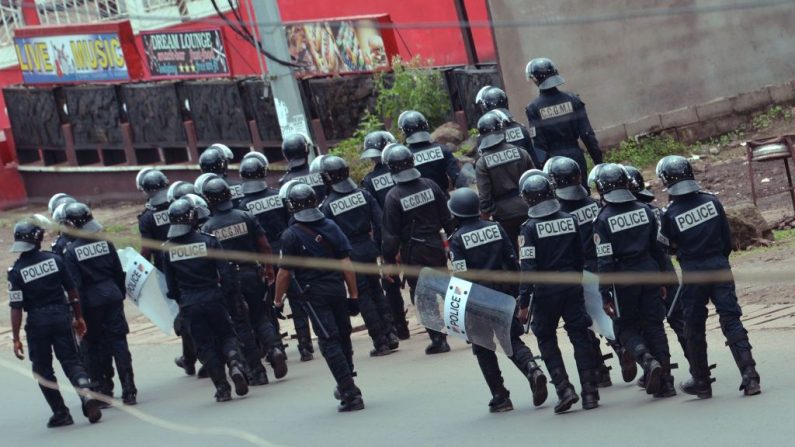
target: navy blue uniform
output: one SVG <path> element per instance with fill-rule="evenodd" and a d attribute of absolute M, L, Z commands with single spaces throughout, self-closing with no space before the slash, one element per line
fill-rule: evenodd
<path fill-rule="evenodd" d="M 114 359 L 122 384 L 131 385 L 133 373 L 132 360 L 126 337 L 129 331 L 124 311 L 123 301 L 126 295 L 125 276 L 114 245 L 110 242 L 82 239 L 78 238 L 68 245 L 64 258 L 65 264 L 80 294 L 87 330 L 85 338 L 88 346 L 89 369 L 94 380 L 103 383 L 113 379 L 106 376 Z M 128 388 L 127 393 L 136 393 Z"/>
<path fill-rule="evenodd" d="M 152 240 L 166 242 L 170 223 L 167 210 L 168 204 L 153 209 L 148 203 L 146 208 L 138 217 L 139 232 L 142 238 Z M 153 265 L 157 268 L 162 271 L 162 252 L 158 250 L 153 252 Z"/>
<path fill-rule="evenodd" d="M 594 235 L 599 273 L 626 272 L 661 272 L 664 255 L 657 241 L 658 229 L 657 219 L 649 207 L 639 202 L 629 202 L 621 204 L 607 204 L 600 210 L 594 225 Z M 665 308 L 660 295 L 660 286 L 647 284 L 633 285 L 613 285 L 601 283 L 603 298 L 612 288 L 615 292 L 614 298 L 617 316 L 614 321 L 615 332 L 622 344 L 640 363 L 644 356 L 650 354 L 660 363 L 667 373 L 670 368 L 670 354 L 663 324 Z"/>
<path fill-rule="evenodd" d="M 508 235 L 499 223 L 485 221 L 475 218 L 463 219 L 460 226 L 450 238 L 450 257 L 454 273 L 472 270 L 518 271 L 518 264 L 514 248 Z M 507 396 L 508 392 L 505 388 L 495 352 L 473 343 L 472 350 L 478 361 L 482 373 L 493 396 Z M 510 332 L 511 337 L 510 341 L 513 354 L 510 359 L 526 376 L 539 369 L 533 360 L 533 354 L 520 338 L 524 331 L 520 322 L 514 317 L 512 321 Z M 494 284 L 483 281 L 477 281 L 481 285 L 508 293 L 514 297 L 516 290 L 506 290 L 511 285 L 503 284 Z"/>
<path fill-rule="evenodd" d="M 239 181 L 230 179 L 224 175 L 224 179 L 227 183 L 230 189 L 231 199 L 235 207 L 240 207 L 240 202 L 245 198 L 242 188 L 242 183 Z"/>
<path fill-rule="evenodd" d="M 238 270 L 236 292 L 247 305 L 248 312 L 235 306 L 229 309 L 249 367 L 255 372 L 261 373 L 263 369 L 261 361 L 262 354 L 257 343 L 257 338 L 267 354 L 280 340 L 270 317 L 270 311 L 264 306 L 268 285 L 264 282 L 260 273 L 261 266 L 255 263 L 234 261 L 233 265 Z M 233 208 L 228 210 L 217 210 L 202 227 L 203 231 L 214 235 L 224 250 L 259 253 L 258 238 L 265 236 L 265 232 L 251 213 Z"/>
<path fill-rule="evenodd" d="M 705 323 L 708 313 L 706 305 L 710 300 L 714 304 L 724 336 L 741 370 L 745 367 L 755 365 L 750 355 L 751 347 L 746 331 L 740 319 L 742 311 L 738 302 L 733 281 L 699 284 L 687 284 L 688 272 L 730 270 L 729 256 L 732 250 L 732 236 L 723 207 L 715 196 L 704 192 L 698 192 L 676 197 L 663 215 L 661 229 L 661 241 L 667 243 L 675 251 L 682 270 L 683 284 L 680 297 L 683 307 L 689 361 L 692 377 L 702 379 L 709 377 L 706 349 Z"/>
<path fill-rule="evenodd" d="M 372 171 L 366 175 L 362 181 L 361 186 L 369 192 L 378 202 L 379 206 L 383 209 L 387 194 L 395 184 L 388 167 L 384 164 L 378 161 L 375 165 Z"/>
<path fill-rule="evenodd" d="M 538 341 L 539 350 L 558 392 L 569 382 L 559 348 L 556 333 L 560 319 L 564 319 L 564 326 L 574 348 L 574 355 L 582 383 L 590 379 L 593 370 L 597 367 L 588 330 L 592 322 L 585 309 L 582 284 L 535 284 L 523 281 L 520 287 L 520 308 L 528 308 L 532 295 L 532 306 L 530 310 L 531 328 Z M 522 272 L 568 272 L 581 274 L 583 267 L 583 246 L 577 219 L 570 214 L 560 211 L 542 218 L 529 218 L 522 226 L 518 242 L 521 267 Z"/>
<path fill-rule="evenodd" d="M 357 189 L 345 194 L 331 190 L 320 210 L 338 225 L 351 243 L 351 251 L 350 256 L 352 261 L 370 264 L 376 264 L 380 255 L 382 214 L 381 208 L 374 197 L 364 189 Z M 378 275 L 356 273 L 360 310 L 371 338 L 376 348 L 388 344 L 388 335 L 392 332 L 391 315 L 385 300 Z"/>
<path fill-rule="evenodd" d="M 52 365 L 52 356 L 53 352 L 71 383 L 77 387 L 78 381 L 87 382 L 89 377 L 80 359 L 72 328 L 73 317 L 64 292 L 75 288 L 74 283 L 60 257 L 52 253 L 35 250 L 23 253 L 8 271 L 9 301 L 11 309 L 23 309 L 27 314 L 25 329 L 33 373 L 48 381 L 57 382 Z M 60 392 L 46 387 L 39 386 L 54 414 L 66 408 Z"/>
<path fill-rule="evenodd" d="M 427 142 L 407 145 L 413 154 L 415 167 L 421 173 L 422 177 L 432 180 L 437 184 L 446 195 L 450 188 L 451 182 L 454 184 L 460 172 L 458 161 L 446 147 L 440 144 L 433 142 Z"/>
<path fill-rule="evenodd" d="M 546 158 L 545 153 L 535 148 L 532 140 L 535 136 L 535 128 L 529 129 L 521 123 L 514 120 L 512 114 L 506 109 L 498 109 L 511 118 L 511 123 L 505 128 L 505 141 L 522 149 L 530 156 L 534 166 L 542 166 L 543 162 Z M 478 135 L 476 147 L 479 147 L 482 137 Z"/>
<path fill-rule="evenodd" d="M 74 240 L 71 236 L 62 233 L 57 236 L 55 240 L 51 246 L 51 251 L 59 256 L 63 256 L 69 243 L 70 243 Z"/>
<path fill-rule="evenodd" d="M 297 283 L 304 293 L 303 300 L 307 300 L 315 311 L 311 318 L 314 331 L 318 336 L 319 347 L 340 389 L 348 388 L 352 384 L 353 360 L 353 353 L 350 335 L 352 330 L 346 302 L 347 293 L 342 272 L 328 269 L 316 269 L 285 266 L 284 268 L 292 272 Z M 311 223 L 292 223 L 282 235 L 281 252 L 282 256 L 334 259 L 342 259 L 350 257 L 351 247 L 349 240 L 336 224 L 327 218 Z M 296 302 L 298 308 L 306 304 Z"/>
<path fill-rule="evenodd" d="M 318 203 L 322 202 L 326 195 L 326 188 L 319 174 L 310 174 L 308 163 L 303 165 L 289 169 L 282 178 L 279 179 L 278 183 L 280 187 L 292 179 L 307 184 L 313 188 L 317 197 Z"/>
<path fill-rule="evenodd" d="M 170 240 L 175 245 L 164 254 L 164 272 L 168 289 L 168 297 L 178 303 L 189 333 L 196 347 L 198 357 L 207 370 L 214 383 L 225 382 L 224 362 L 242 361 L 238 343 L 225 302 L 235 293 L 236 271 L 228 261 L 206 257 L 208 250 L 222 250 L 221 245 L 214 236 L 198 232 L 193 232 Z"/>
<path fill-rule="evenodd" d="M 578 144 L 578 139 L 583 141 L 595 165 L 603 162 L 603 156 L 588 117 L 583 101 L 576 94 L 552 88 L 540 91 L 539 96 L 532 101 L 526 108 L 526 116 L 535 136 L 533 141 L 536 148 L 545 152 L 547 157 L 564 156 L 575 160 L 580 166 L 580 170 L 583 174 L 588 172 L 584 155 Z M 587 177 L 582 175 L 583 186 L 587 187 Z"/>

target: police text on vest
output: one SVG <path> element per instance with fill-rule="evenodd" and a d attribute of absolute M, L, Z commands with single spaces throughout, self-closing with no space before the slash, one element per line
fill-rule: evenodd
<path fill-rule="evenodd" d="M 573 219 L 569 218 L 563 218 L 565 219 L 560 219 L 536 223 L 536 228 L 539 238 L 543 238 L 571 233 L 575 233 L 575 224 Z"/>
<path fill-rule="evenodd" d="M 163 210 L 163 211 L 154 212 L 153 215 L 156 226 L 161 226 L 170 224 L 170 221 L 167 210 Z"/>
<path fill-rule="evenodd" d="M 573 107 L 571 101 L 567 102 L 542 108 L 539 109 L 539 113 L 542 120 L 559 117 L 565 115 L 573 113 Z"/>
<path fill-rule="evenodd" d="M 245 222 L 241 222 L 236 224 L 220 228 L 213 231 L 213 235 L 220 241 L 236 238 L 248 234 L 248 228 Z"/>
<path fill-rule="evenodd" d="M 283 202 L 277 194 L 270 196 L 255 200 L 247 203 L 246 206 L 250 213 L 256 215 L 278 209 L 283 208 Z"/>
<path fill-rule="evenodd" d="M 444 157 L 441 147 L 435 145 L 435 147 L 417 152 L 413 154 L 415 166 L 417 166 L 431 162 L 442 160 Z"/>
<path fill-rule="evenodd" d="M 609 217 L 608 221 L 611 233 L 616 233 L 643 225 L 649 223 L 649 219 L 645 209 L 640 209 L 633 211 Z"/>
<path fill-rule="evenodd" d="M 366 200 L 363 194 L 360 191 L 329 203 L 330 208 L 333 215 L 336 216 L 356 208 L 366 205 Z"/>
<path fill-rule="evenodd" d="M 484 153 L 482 157 L 485 162 L 487 167 L 490 168 L 516 161 L 521 159 L 518 148 L 514 147 L 509 149 L 492 153 Z"/>
<path fill-rule="evenodd" d="M 372 178 L 372 183 L 375 191 L 380 191 L 387 188 L 394 186 L 394 181 L 391 173 L 387 173 Z"/>
<path fill-rule="evenodd" d="M 403 211 L 408 211 L 426 204 L 433 202 L 435 198 L 432 189 L 429 188 L 414 194 L 404 197 L 400 199 Z"/>
<path fill-rule="evenodd" d="M 110 253 L 109 244 L 105 241 L 99 241 L 94 243 L 88 244 L 81 246 L 75 248 L 75 254 L 77 258 L 80 262 L 90 259 L 109 254 Z"/>
<path fill-rule="evenodd" d="M 55 273 L 60 272 L 54 259 L 48 259 L 41 262 L 24 268 L 20 270 L 20 273 L 24 282 L 27 283 Z"/>
<path fill-rule="evenodd" d="M 697 226 L 705 222 L 718 217 L 718 212 L 713 202 L 708 202 L 675 217 L 678 228 L 682 232 Z"/>
<path fill-rule="evenodd" d="M 207 256 L 207 248 L 206 243 L 202 242 L 200 243 L 196 243 L 169 248 L 169 258 L 172 262 L 188 260 Z"/>
<path fill-rule="evenodd" d="M 480 229 L 462 234 L 462 239 L 465 249 L 470 249 L 492 242 L 502 240 L 502 236 L 497 225 L 491 225 Z"/>

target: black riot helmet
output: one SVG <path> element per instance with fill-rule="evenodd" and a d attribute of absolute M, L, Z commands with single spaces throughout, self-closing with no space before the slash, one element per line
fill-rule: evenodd
<path fill-rule="evenodd" d="M 532 176 L 539 175 L 551 181 L 554 188 L 554 182 L 548 174 L 538 169 L 534 168 L 526 171 L 521 175 L 518 184 L 520 191 L 523 184 L 526 180 Z"/>
<path fill-rule="evenodd" d="M 291 168 L 302 166 L 306 164 L 310 149 L 311 143 L 309 139 L 304 135 L 300 133 L 296 133 L 286 136 L 282 143 L 282 154 L 288 163 L 288 167 Z"/>
<path fill-rule="evenodd" d="M 431 142 L 431 138 L 428 121 L 420 112 L 412 110 L 402 112 L 398 119 L 398 126 L 406 137 L 406 144 L 412 144 Z"/>
<path fill-rule="evenodd" d="M 556 198 L 554 185 L 548 178 L 542 175 L 532 175 L 525 180 L 521 187 L 521 195 L 529 206 L 528 212 L 528 216 L 532 218 L 542 218 L 558 212 L 561 206 Z"/>
<path fill-rule="evenodd" d="M 148 172 L 154 169 L 155 168 L 149 167 L 145 167 L 138 172 L 136 176 L 136 189 L 140 191 L 143 191 L 142 180 L 144 175 Z"/>
<path fill-rule="evenodd" d="M 35 249 L 39 249 L 44 235 L 45 231 L 36 221 L 36 219 L 28 218 L 20 221 L 15 224 L 13 229 L 14 233 L 14 241 L 10 249 L 10 252 L 15 253 L 21 253 L 30 251 Z"/>
<path fill-rule="evenodd" d="M 183 181 L 176 181 L 168 188 L 167 195 L 167 199 L 169 203 L 170 203 L 188 194 L 194 194 L 196 193 L 194 185 L 192 183 Z"/>
<path fill-rule="evenodd" d="M 188 197 L 183 197 L 173 202 L 168 209 L 168 214 L 170 222 L 170 226 L 167 235 L 169 239 L 185 235 L 194 230 L 197 222 L 197 212 L 195 206 Z"/>
<path fill-rule="evenodd" d="M 208 203 L 211 209 L 224 211 L 232 208 L 233 206 L 231 200 L 231 191 L 229 186 L 225 180 L 221 178 L 214 178 L 207 181 L 203 188 L 202 192 Z"/>
<path fill-rule="evenodd" d="M 550 176 L 556 188 L 555 193 L 560 199 L 574 201 L 583 199 L 589 195 L 587 190 L 582 185 L 582 175 L 579 164 L 571 158 L 560 156 L 554 156 L 547 160 L 543 170 Z"/>
<path fill-rule="evenodd" d="M 624 168 L 629 177 L 630 183 L 630 192 L 635 196 L 637 200 L 647 203 L 652 202 L 655 198 L 654 194 L 650 190 L 646 188 L 644 178 L 640 170 L 632 166 L 625 165 Z"/>
<path fill-rule="evenodd" d="M 375 131 L 366 135 L 363 146 L 364 150 L 360 158 L 365 159 L 381 158 L 381 153 L 386 146 L 397 142 L 396 138 L 388 131 Z"/>
<path fill-rule="evenodd" d="M 674 196 L 679 196 L 699 191 L 700 187 L 695 180 L 693 169 L 688 160 L 681 156 L 675 155 L 670 155 L 661 159 L 658 163 L 656 169 L 656 173 L 666 188 L 669 195 Z"/>
<path fill-rule="evenodd" d="M 490 111 L 481 116 L 478 121 L 477 126 L 480 137 L 480 144 L 478 148 L 480 150 L 484 150 L 496 146 L 505 141 L 505 126 L 504 119 L 495 111 Z"/>
<path fill-rule="evenodd" d="M 398 183 L 403 183 L 411 181 L 421 177 L 421 173 L 414 167 L 414 160 L 413 155 L 410 149 L 403 145 L 395 143 L 387 146 L 382 153 L 382 162 L 387 165 L 394 181 Z"/>
<path fill-rule="evenodd" d="M 48 212 L 52 215 L 55 210 L 60 204 L 64 203 L 68 203 L 76 201 L 71 195 L 64 193 L 57 193 L 51 197 L 48 203 Z"/>
<path fill-rule="evenodd" d="M 621 165 L 613 163 L 607 163 L 596 173 L 594 181 L 597 191 L 605 202 L 616 204 L 635 201 L 636 199 L 629 190 L 630 186 L 630 181 L 626 170 Z"/>
<path fill-rule="evenodd" d="M 298 183 L 289 189 L 287 196 L 287 200 L 288 209 L 292 214 L 294 219 L 299 222 L 313 222 L 321 220 L 326 216 L 318 209 L 318 201 L 317 196 L 314 190 L 311 186 L 302 183 Z"/>
<path fill-rule="evenodd" d="M 163 172 L 155 169 L 151 169 L 143 174 L 140 180 L 141 188 L 149 196 L 149 203 L 153 206 L 158 207 L 166 204 L 168 200 L 167 197 L 167 189 L 169 185 L 169 181 Z"/>
<path fill-rule="evenodd" d="M 197 229 L 206 222 L 210 218 L 211 214 L 209 207 L 206 201 L 201 196 L 194 194 L 188 194 L 182 198 L 189 201 L 192 205 L 196 211 L 197 216 L 196 225 L 195 223 Z"/>
<path fill-rule="evenodd" d="M 217 174 L 211 173 L 203 173 L 195 180 L 194 185 L 195 190 L 198 195 L 203 196 L 204 194 L 203 190 L 208 181 L 215 178 L 223 178 Z"/>
<path fill-rule="evenodd" d="M 508 97 L 504 90 L 498 87 L 490 86 L 484 86 L 478 93 L 476 99 L 476 105 L 480 107 L 482 114 L 496 109 L 508 109 Z"/>
<path fill-rule="evenodd" d="M 239 167 L 239 172 L 240 176 L 243 181 L 242 190 L 244 194 L 251 194 L 264 191 L 268 186 L 265 180 L 268 166 L 267 159 L 262 160 L 264 158 L 255 157 L 243 158 Z"/>
<path fill-rule="evenodd" d="M 547 58 L 534 58 L 526 65 L 526 76 L 528 80 L 532 80 L 538 87 L 541 90 L 551 89 L 565 83 L 565 79 L 559 75 L 558 69 L 555 63 L 551 60 Z"/>
<path fill-rule="evenodd" d="M 221 176 L 225 176 L 228 165 L 228 160 L 222 150 L 219 149 L 213 146 L 210 146 L 202 152 L 199 158 L 199 165 L 202 173 L 213 173 Z"/>
<path fill-rule="evenodd" d="M 322 160 L 320 168 L 320 175 L 324 183 L 334 191 L 343 194 L 351 192 L 356 189 L 356 185 L 350 178 L 350 170 L 348 164 L 343 158 L 333 155 L 327 155 Z"/>
<path fill-rule="evenodd" d="M 221 143 L 215 143 L 208 147 L 209 150 L 211 148 L 219 151 L 227 161 L 227 162 L 231 162 L 234 158 L 234 154 L 232 150 L 226 145 Z"/>
<path fill-rule="evenodd" d="M 451 193 L 447 204 L 448 208 L 453 215 L 459 218 L 477 218 L 480 214 L 480 203 L 478 194 L 473 189 L 466 187 L 462 188 L 458 188 Z"/>
<path fill-rule="evenodd" d="M 254 151 L 253 150 L 249 152 L 248 152 L 242 157 L 241 162 L 250 158 L 256 158 L 264 162 L 266 166 L 270 163 L 269 162 L 267 158 L 263 153 Z"/>
<path fill-rule="evenodd" d="M 63 211 L 63 218 L 66 225 L 88 232 L 94 233 L 102 230 L 102 226 L 95 220 L 89 207 L 82 203 L 77 202 L 66 205 Z"/>

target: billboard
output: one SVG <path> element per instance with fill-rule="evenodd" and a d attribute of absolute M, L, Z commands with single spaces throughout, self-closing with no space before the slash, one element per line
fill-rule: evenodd
<path fill-rule="evenodd" d="M 381 31 L 378 26 L 379 21 L 372 19 L 353 19 L 345 20 L 288 24 L 285 28 L 292 61 L 304 67 L 296 70 L 302 75 L 316 75 L 372 71 L 389 66 L 390 55 L 387 51 Z"/>
<path fill-rule="evenodd" d="M 24 37 L 15 37 L 15 48 L 24 83 L 29 84 L 45 84 L 102 81 L 124 81 L 130 78 L 118 32 L 106 33 L 77 34 L 69 35 L 48 35 Z"/>
<path fill-rule="evenodd" d="M 224 76 L 230 76 L 229 64 L 221 30 L 217 29 L 196 31 L 176 32 L 160 32 L 142 33 L 142 40 L 146 62 L 152 79 L 165 79 Z"/>

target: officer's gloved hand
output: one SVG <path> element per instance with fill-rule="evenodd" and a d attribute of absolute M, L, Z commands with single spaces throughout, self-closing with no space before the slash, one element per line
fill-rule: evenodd
<path fill-rule="evenodd" d="M 347 304 L 348 310 L 350 316 L 356 316 L 360 313 L 358 299 L 349 297 L 347 300 Z"/>
<path fill-rule="evenodd" d="M 272 307 L 273 311 L 273 315 L 278 319 L 281 320 L 285 320 L 288 318 L 284 315 L 283 310 L 283 305 L 282 307 L 278 307 L 274 304 Z"/>

